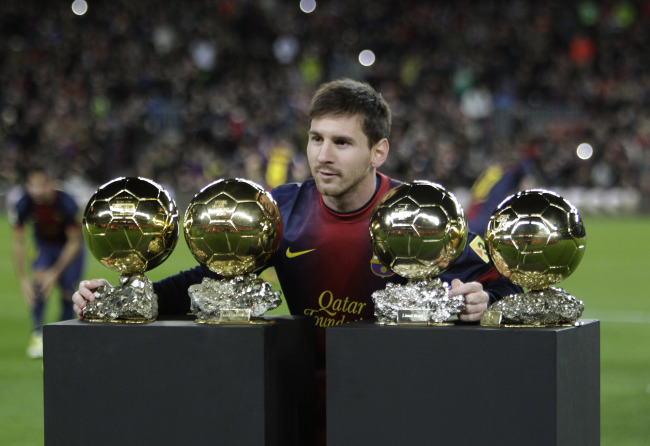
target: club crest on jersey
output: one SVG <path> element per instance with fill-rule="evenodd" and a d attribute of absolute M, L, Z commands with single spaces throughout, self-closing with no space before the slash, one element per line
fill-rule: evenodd
<path fill-rule="evenodd" d="M 376 256 L 373 256 L 370 262 L 370 266 L 373 273 L 378 276 L 384 278 L 390 277 L 390 276 L 394 275 L 394 272 L 380 262 Z"/>
<path fill-rule="evenodd" d="M 481 259 L 488 263 L 490 259 L 487 252 L 485 243 L 480 236 L 476 236 L 469 245 L 476 253 Z"/>

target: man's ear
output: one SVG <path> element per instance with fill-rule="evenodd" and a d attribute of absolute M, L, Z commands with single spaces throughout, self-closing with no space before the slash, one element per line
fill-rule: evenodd
<path fill-rule="evenodd" d="M 372 147 L 371 152 L 371 161 L 372 167 L 377 168 L 381 166 L 386 161 L 389 151 L 389 143 L 387 139 L 383 138 Z"/>

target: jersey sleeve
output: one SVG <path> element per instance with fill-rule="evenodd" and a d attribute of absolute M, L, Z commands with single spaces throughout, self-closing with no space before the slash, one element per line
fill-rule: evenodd
<path fill-rule="evenodd" d="M 12 226 L 17 229 L 24 227 L 27 214 L 29 210 L 29 204 L 27 196 L 22 196 L 11 208 L 11 212 L 8 212 L 9 221 Z"/>
<path fill-rule="evenodd" d="M 489 297 L 489 302 L 488 306 L 491 305 L 502 298 L 515 293 L 522 293 L 523 289 L 519 286 L 514 284 L 501 275 L 495 270 L 493 271 L 499 277 L 484 284 L 484 289 L 487 293 Z M 479 282 L 482 282 L 479 277 Z"/>
<path fill-rule="evenodd" d="M 206 277 L 218 279 L 218 275 L 202 265 L 187 270 L 183 271 L 156 282 L 153 285 L 154 291 L 158 297 L 159 311 L 160 314 L 187 314 L 190 310 L 190 299 L 187 288 L 191 285 L 200 283 Z"/>

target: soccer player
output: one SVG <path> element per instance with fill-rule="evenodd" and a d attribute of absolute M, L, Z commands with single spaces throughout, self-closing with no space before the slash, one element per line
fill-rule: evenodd
<path fill-rule="evenodd" d="M 312 178 L 302 183 L 282 185 L 271 190 L 283 218 L 283 229 L 280 247 L 269 263 L 275 268 L 291 314 L 309 316 L 317 329 L 316 349 L 321 397 L 324 401 L 325 329 L 331 326 L 375 317 L 371 293 L 385 287 L 388 281 L 405 282 L 402 278 L 379 266 L 373 257 L 369 234 L 370 216 L 378 200 L 391 188 L 400 183 L 376 171 L 388 157 L 391 111 L 383 97 L 368 84 L 346 79 L 323 84 L 314 95 L 309 112 L 311 123 L 307 148 L 307 156 Z M 462 255 L 440 278 L 451 283 L 451 295 L 465 295 L 465 309 L 459 318 L 464 321 L 478 321 L 490 303 L 507 294 L 521 291 L 498 274 L 485 253 L 480 237 L 472 234 Z M 190 305 L 187 289 L 189 285 L 200 282 L 205 276 L 216 277 L 205 266 L 198 266 L 158 282 L 154 285 L 161 313 L 188 313 Z M 74 297 L 75 307 L 80 317 L 87 301 L 94 300 L 92 290 L 106 281 L 96 280 L 82 281 Z"/>
<path fill-rule="evenodd" d="M 32 322 L 32 335 L 27 348 L 27 355 L 33 358 L 42 358 L 42 326 L 46 299 L 57 284 L 61 288 L 62 305 L 61 320 L 72 319 L 75 315 L 72 302 L 72 296 L 82 275 L 84 253 L 80 223 L 77 218 L 78 208 L 73 198 L 66 193 L 55 189 L 53 180 L 43 168 L 33 168 L 27 173 L 24 194 L 16 203 L 10 215 L 14 231 L 12 243 L 12 251 L 18 280 L 23 298 L 30 309 Z M 27 259 L 28 245 L 25 235 L 25 227 L 28 223 L 33 225 L 34 245 L 36 255 L 32 265 L 32 275 L 28 274 Z"/>

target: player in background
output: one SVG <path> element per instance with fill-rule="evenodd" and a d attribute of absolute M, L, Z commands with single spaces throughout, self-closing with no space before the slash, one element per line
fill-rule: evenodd
<path fill-rule="evenodd" d="M 84 259 L 84 253 L 80 223 L 78 219 L 78 207 L 74 199 L 66 193 L 55 188 L 55 182 L 44 168 L 32 168 L 27 172 L 24 193 L 18 200 L 9 214 L 13 228 L 12 252 L 16 273 L 22 296 L 30 310 L 32 325 L 32 335 L 27 348 L 28 357 L 42 358 L 42 328 L 44 316 L 45 302 L 57 285 L 61 289 L 62 309 L 60 320 L 72 319 L 74 315 L 72 297 L 82 274 Z M 30 224 L 33 228 L 33 246 L 35 250 L 31 271 L 28 265 L 30 261 L 29 245 L 25 230 Z"/>

